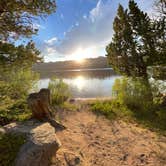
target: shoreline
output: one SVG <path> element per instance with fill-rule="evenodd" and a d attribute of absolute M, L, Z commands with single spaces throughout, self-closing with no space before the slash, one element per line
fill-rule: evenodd
<path fill-rule="evenodd" d="M 83 97 L 83 98 L 80 97 L 76 98 L 78 97 L 69 99 L 70 102 L 71 100 L 78 101 L 95 101 L 96 99 L 96 101 L 100 100 L 101 101 L 106 101 L 111 100 L 115 97 L 110 96 L 112 97 L 91 97 L 87 98 Z"/>

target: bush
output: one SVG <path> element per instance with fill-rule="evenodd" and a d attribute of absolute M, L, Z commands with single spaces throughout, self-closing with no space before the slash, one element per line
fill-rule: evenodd
<path fill-rule="evenodd" d="M 93 113 L 101 114 L 105 116 L 110 119 L 111 119 L 115 118 L 115 114 L 116 115 L 114 111 L 112 110 L 114 109 L 112 103 L 110 102 L 105 101 L 107 102 L 102 102 L 98 101 L 94 103 L 92 103 L 91 107 L 91 111 L 95 112 Z"/>
<path fill-rule="evenodd" d="M 0 77 L 0 102 L 1 100 L 0 109 L 0 124 L 3 125 L 10 122 L 11 121 L 23 120 L 28 118 L 32 115 L 31 114 L 30 110 L 29 110 L 26 102 L 27 96 L 30 91 L 36 83 L 38 78 L 38 76 L 36 73 L 32 72 L 30 68 L 18 68 L 17 66 L 13 66 L 13 67 L 9 69 L 0 67 L 0 70 L 2 73 Z"/>
<path fill-rule="evenodd" d="M 5 125 L 13 121 L 24 121 L 31 118 L 32 114 L 30 110 L 29 111 L 28 106 L 25 100 L 19 100 L 21 101 L 16 101 L 18 102 L 14 104 L 10 107 L 7 108 L 9 109 L 1 109 L 0 112 L 0 125 Z"/>
<path fill-rule="evenodd" d="M 158 98 L 159 101 L 155 101 L 158 99 L 155 96 L 154 100 L 152 94 L 154 95 L 153 88 L 151 89 L 146 81 L 142 79 L 141 79 L 122 78 L 124 79 L 119 79 L 115 81 L 115 83 L 113 87 L 113 93 L 116 97 L 114 103 L 117 103 L 116 105 L 114 105 L 114 109 L 117 115 L 125 115 L 125 117 L 131 117 L 139 123 L 144 125 L 145 126 L 160 132 L 165 133 L 166 129 L 166 106 L 160 101 L 161 97 Z M 120 105 L 118 109 L 117 104 Z M 121 112 L 117 110 L 117 109 L 121 110 Z"/>
<path fill-rule="evenodd" d="M 113 95 L 115 95 L 119 103 L 123 104 L 130 108 L 131 109 L 144 109 L 149 108 L 152 104 L 152 95 L 151 88 L 146 80 L 135 78 L 137 79 L 127 78 L 126 77 L 121 79 L 116 79 L 116 80 L 113 86 Z"/>
<path fill-rule="evenodd" d="M 70 93 L 68 85 L 65 83 L 64 83 L 62 79 L 52 78 L 49 83 L 48 89 L 49 87 L 51 94 L 51 100 L 52 104 L 54 104 L 59 105 L 63 103 L 70 97 Z"/>
<path fill-rule="evenodd" d="M 14 161 L 21 146 L 22 145 L 26 142 L 26 140 L 24 136 L 23 135 L 7 134 L 0 134 L 0 162 L 2 166 L 10 166 L 14 165 Z"/>

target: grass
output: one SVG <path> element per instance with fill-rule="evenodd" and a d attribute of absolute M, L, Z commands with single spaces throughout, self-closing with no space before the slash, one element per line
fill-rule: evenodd
<path fill-rule="evenodd" d="M 79 108 L 79 106 L 75 104 L 71 103 L 67 101 L 65 102 L 59 106 L 60 108 L 61 109 L 69 111 L 77 111 Z"/>
<path fill-rule="evenodd" d="M 162 107 L 157 107 L 153 106 L 155 107 L 151 107 L 151 109 L 143 110 L 136 110 L 130 111 L 134 112 L 134 117 L 137 121 L 139 123 L 146 127 L 147 127 L 152 130 L 155 131 L 156 131 L 162 134 L 166 135 L 166 108 Z"/>
<path fill-rule="evenodd" d="M 25 136 L 21 135 L 9 134 L 0 134 L 0 160 L 1 166 L 12 166 L 14 165 L 14 161 L 21 146 L 22 145 L 26 142 Z"/>
<path fill-rule="evenodd" d="M 50 89 L 51 95 L 51 101 L 52 105 L 60 105 L 64 103 L 70 96 L 70 91 L 68 85 L 69 84 L 67 84 L 61 79 L 55 78 L 55 77 L 50 80 L 48 88 Z"/>
<path fill-rule="evenodd" d="M 103 115 L 107 117 L 107 118 L 111 120 L 117 117 L 116 116 L 116 115 L 114 111 L 113 110 L 112 105 L 111 103 L 107 101 L 106 103 L 106 101 L 100 102 L 101 101 L 96 101 L 96 102 L 91 104 L 91 111 L 92 111 L 98 115 Z"/>
<path fill-rule="evenodd" d="M 98 115 L 102 114 L 103 115 L 107 118 L 111 120 L 118 118 L 128 121 L 137 123 L 152 130 L 165 135 L 166 133 L 166 108 L 159 106 L 153 105 L 155 106 L 151 106 L 151 108 L 143 109 L 130 109 L 126 106 L 119 103 L 115 100 L 111 100 L 113 101 L 96 101 L 90 104 L 90 110 L 97 114 Z"/>

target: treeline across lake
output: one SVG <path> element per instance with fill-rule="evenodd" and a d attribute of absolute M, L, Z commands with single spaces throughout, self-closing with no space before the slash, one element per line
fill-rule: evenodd
<path fill-rule="evenodd" d="M 38 63 L 33 66 L 33 69 L 36 71 L 42 72 L 45 71 L 43 72 L 49 71 L 49 72 L 53 71 L 62 70 L 66 70 L 83 69 L 90 69 L 101 68 L 105 68 L 109 67 L 108 63 L 107 62 L 107 58 L 105 57 L 99 57 L 97 58 L 92 58 L 84 59 L 81 63 L 73 60 L 67 61 L 47 62 L 49 63 Z"/>

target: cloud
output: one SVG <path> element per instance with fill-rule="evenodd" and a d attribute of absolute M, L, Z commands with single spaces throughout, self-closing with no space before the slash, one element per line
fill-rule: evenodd
<path fill-rule="evenodd" d="M 68 31 L 65 33 L 65 37 L 56 47 L 56 49 L 59 53 L 64 54 L 71 54 L 79 48 L 84 49 L 88 48 L 92 46 L 97 46 L 95 47 L 102 45 L 103 43 L 108 44 L 111 40 L 113 34 L 113 30 L 112 26 L 114 18 L 117 12 L 117 8 L 119 3 L 120 3 L 125 7 L 127 7 L 127 1 L 121 0 L 116 1 L 112 0 L 99 0 L 95 7 L 86 15 L 83 15 L 82 19 L 77 23 Z M 145 8 L 149 10 L 148 6 L 149 7 L 152 6 L 152 0 L 148 0 L 151 2 L 144 2 L 146 4 L 141 6 L 139 4 L 142 4 L 143 2 L 142 0 L 137 0 L 138 4 L 139 6 L 141 7 L 145 6 Z"/>
<path fill-rule="evenodd" d="M 44 41 L 44 46 L 42 47 L 43 53 L 43 55 L 47 55 L 45 57 L 46 61 L 49 61 L 55 59 L 68 59 L 72 58 L 76 56 L 82 52 L 82 56 L 87 57 L 91 57 L 100 56 L 105 54 L 105 47 L 111 40 L 113 33 L 113 21 L 117 11 L 118 4 L 121 3 L 126 9 L 128 1 L 120 0 L 114 1 L 116 0 L 98 0 L 98 2 L 94 8 L 90 11 L 82 16 L 83 17 L 73 25 L 66 31 L 65 31 L 62 39 L 60 40 L 55 37 L 53 37 L 50 39 Z M 153 0 L 148 0 L 150 1 L 146 2 L 142 0 L 137 0 L 139 7 L 142 7 L 143 10 L 148 12 L 152 6 L 152 4 Z M 63 18 L 62 14 L 60 18 Z M 82 50 L 83 51 L 78 51 L 78 50 Z"/>
<path fill-rule="evenodd" d="M 79 22 L 77 22 L 76 21 L 75 26 L 79 26 Z"/>
<path fill-rule="evenodd" d="M 55 47 L 48 45 L 43 45 L 42 50 L 42 54 L 46 56 L 48 56 L 55 55 L 57 52 Z"/>
<path fill-rule="evenodd" d="M 55 44 L 56 40 L 57 42 L 57 37 L 54 37 L 48 40 L 45 40 L 44 43 L 50 45 Z"/>
<path fill-rule="evenodd" d="M 64 16 L 61 12 L 60 17 L 62 19 L 64 19 Z"/>
<path fill-rule="evenodd" d="M 84 49 L 88 48 L 95 45 L 95 46 L 99 46 L 103 43 L 110 41 L 113 32 L 112 29 L 112 23 L 115 13 L 114 15 L 116 8 L 113 6 L 118 4 L 112 3 L 112 0 L 109 0 L 105 3 L 102 2 L 102 0 L 99 0 L 95 8 L 92 9 L 86 17 L 84 15 L 83 17 L 79 23 L 80 24 L 77 24 L 67 32 L 66 31 L 65 37 L 57 46 L 56 50 L 60 53 L 65 54 L 71 54 L 79 48 Z"/>
<path fill-rule="evenodd" d="M 87 15 L 83 15 L 83 18 L 86 19 L 87 19 Z"/>
<path fill-rule="evenodd" d="M 40 44 L 40 49 L 44 58 L 45 61 L 47 62 L 55 59 L 55 55 L 59 54 L 57 53 L 55 44 L 56 44 L 58 40 L 57 37 L 53 37 L 47 40 L 44 40 L 44 44 L 43 42 L 41 46 Z"/>
<path fill-rule="evenodd" d="M 95 22 L 98 18 L 102 16 L 103 12 L 102 10 L 103 4 L 102 0 L 99 0 L 95 8 L 90 11 L 90 15 L 89 16 L 92 22 Z"/>

